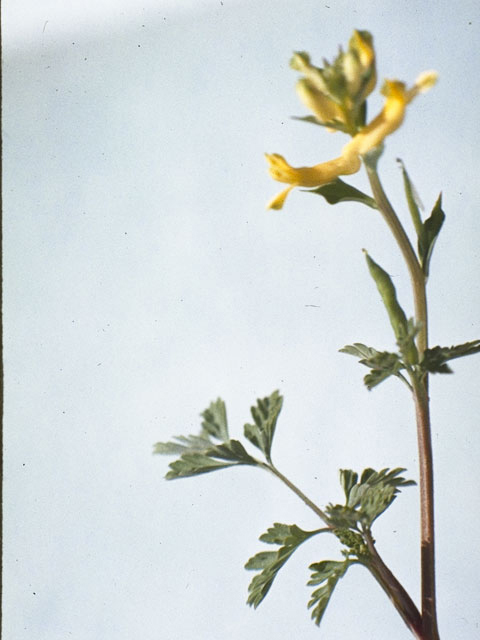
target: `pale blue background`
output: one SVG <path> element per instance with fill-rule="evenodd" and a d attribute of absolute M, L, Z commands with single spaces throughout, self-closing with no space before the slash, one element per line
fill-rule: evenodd
<path fill-rule="evenodd" d="M 411 636 L 375 581 L 356 568 L 340 584 L 319 631 L 307 613 L 309 562 L 339 557 L 336 541 L 319 537 L 299 550 L 256 612 L 244 605 L 251 575 L 241 567 L 262 545 L 256 538 L 276 520 L 316 528 L 315 516 L 281 485 L 260 471 L 239 469 L 171 483 L 162 480 L 169 460 L 151 455 L 152 443 L 199 430 L 199 412 L 217 395 L 226 398 L 233 437 L 239 437 L 253 400 L 280 387 L 286 398 L 273 453 L 278 466 L 320 504 L 341 499 L 337 468 L 404 466 L 417 478 L 417 458 L 412 406 L 405 389 L 391 380 L 370 394 L 360 384 L 365 370 L 336 349 L 354 340 L 389 349 L 394 345 L 384 312 L 359 250 L 364 246 L 392 275 L 403 304 L 412 312 L 405 271 L 390 236 L 376 213 L 356 205 L 329 206 L 321 199 L 298 192 L 291 195 L 283 213 L 266 212 L 263 205 L 280 187 L 266 176 L 263 151 L 281 152 L 295 165 L 315 163 L 337 156 L 344 138 L 288 118 L 306 113 L 293 91 L 296 74 L 287 67 L 292 49 L 307 49 L 319 64 L 347 42 L 354 27 L 369 29 L 375 37 L 380 77 L 397 77 L 411 83 L 420 71 L 435 68 L 441 76 L 437 87 L 410 106 L 405 125 L 389 140 L 380 171 L 405 224 L 409 225 L 396 157 L 404 160 L 428 209 L 443 189 L 447 221 L 434 255 L 430 286 L 431 344 L 450 344 L 480 337 L 479 307 L 478 86 L 480 13 L 477 1 L 427 3 L 410 1 L 239 2 L 224 0 L 122 2 L 7 0 L 4 4 L 4 177 L 6 425 L 5 433 L 4 638 L 10 640 L 114 640 L 259 639 L 406 639 Z M 441 638 L 480 639 L 479 594 L 478 358 L 454 362 L 455 375 L 432 378 L 433 430 L 437 477 L 438 584 Z M 380 551 L 414 597 L 418 598 L 418 492 L 409 488 L 379 522 L 375 531 Z M 367 189 L 365 178 L 359 173 L 350 182 Z M 369 107 L 374 114 L 382 103 L 377 93 Z"/>

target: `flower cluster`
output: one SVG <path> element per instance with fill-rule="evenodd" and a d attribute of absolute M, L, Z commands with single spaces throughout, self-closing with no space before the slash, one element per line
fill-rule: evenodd
<path fill-rule="evenodd" d="M 296 84 L 299 95 L 308 108 L 313 112 L 317 121 L 330 129 L 344 131 L 352 136 L 351 141 L 344 146 L 339 157 L 310 167 L 292 167 L 280 154 L 266 154 L 271 178 L 290 185 L 274 197 L 266 206 L 270 209 L 281 209 L 289 192 L 295 187 L 317 187 L 328 183 L 343 175 L 355 174 L 360 169 L 362 156 L 378 146 L 403 123 L 407 106 L 417 95 L 430 89 L 436 82 L 437 74 L 432 71 L 422 73 L 411 88 L 397 80 L 386 80 L 381 91 L 385 98 L 383 109 L 369 124 L 365 124 L 366 98 L 374 89 L 376 82 L 375 57 L 372 38 L 366 31 L 355 31 L 350 41 L 348 52 L 341 51 L 333 64 L 328 64 L 322 69 L 312 66 L 307 53 L 295 53 L 291 65 L 305 76 Z"/>

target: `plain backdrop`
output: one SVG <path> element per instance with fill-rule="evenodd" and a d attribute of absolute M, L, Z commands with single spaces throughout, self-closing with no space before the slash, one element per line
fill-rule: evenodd
<path fill-rule="evenodd" d="M 151 455 L 153 443 L 200 430 L 199 413 L 218 395 L 226 400 L 232 436 L 239 438 L 254 400 L 279 388 L 286 397 L 273 449 L 276 465 L 320 505 L 341 500 L 337 469 L 406 466 L 408 478 L 419 477 L 413 410 L 407 391 L 393 379 L 369 394 L 361 383 L 366 370 L 337 349 L 356 340 L 386 350 L 394 346 L 386 315 L 364 263 L 362 247 L 387 269 L 409 314 L 412 310 L 407 274 L 389 232 L 374 211 L 354 204 L 328 205 L 322 198 L 295 191 L 282 212 L 266 212 L 263 205 L 281 187 L 267 176 L 263 152 L 281 152 L 295 165 L 311 165 L 336 156 L 346 138 L 290 118 L 307 113 L 293 92 L 296 75 L 287 65 L 293 50 L 308 50 L 317 64 L 333 57 L 355 27 L 373 32 L 380 76 L 412 82 L 424 70 L 437 69 L 439 85 L 410 105 L 405 123 L 389 140 L 380 167 L 384 183 L 407 228 L 411 231 L 396 157 L 404 160 L 428 213 L 441 190 L 447 219 L 435 250 L 429 287 L 432 344 L 451 345 L 480 337 L 478 146 L 480 12 L 478 2 L 354 1 L 126 0 L 122 2 L 7 0 L 3 3 L 4 301 L 5 340 L 4 563 L 3 637 L 7 640 L 131 640 L 344 638 L 406 640 L 410 634 L 377 584 L 361 568 L 354 568 L 339 585 L 319 630 L 307 612 L 309 563 L 340 557 L 336 540 L 317 537 L 293 555 L 257 612 L 245 605 L 249 575 L 242 565 L 264 546 L 257 537 L 276 521 L 317 528 L 316 516 L 271 476 L 245 467 L 168 483 L 164 479 L 169 459 Z M 439 620 L 443 639 L 479 639 L 479 411 L 478 356 L 453 362 L 455 376 L 433 376 L 431 386 L 436 483 Z M 374 533 L 384 558 L 415 598 L 419 598 L 418 489 L 409 487 L 378 522 Z M 382 108 L 378 91 L 369 100 L 370 115 Z M 349 182 L 368 191 L 362 172 Z"/>

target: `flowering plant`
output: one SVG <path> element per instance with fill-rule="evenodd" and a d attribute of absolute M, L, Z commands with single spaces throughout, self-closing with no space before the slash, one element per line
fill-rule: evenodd
<path fill-rule="evenodd" d="M 378 115 L 367 123 L 367 98 L 374 90 L 378 81 L 372 35 L 365 31 L 354 31 L 346 51 L 341 51 L 332 63 L 325 62 L 323 68 L 315 67 L 306 52 L 295 53 L 290 65 L 302 75 L 296 86 L 299 97 L 313 114 L 301 119 L 350 136 L 351 140 L 344 145 L 339 156 L 311 167 L 294 168 L 279 154 L 266 154 L 271 178 L 288 185 L 268 203 L 267 208 L 277 210 L 283 208 L 287 196 L 294 187 L 304 187 L 333 204 L 343 201 L 354 201 L 374 209 L 382 216 L 391 231 L 405 261 L 411 281 L 415 316 L 409 319 L 397 298 L 396 290 L 388 273 L 365 252 L 368 269 L 378 289 L 392 327 L 396 345 L 392 351 L 381 351 L 361 343 L 349 344 L 340 350 L 357 358 L 370 371 L 363 380 L 369 390 L 389 378 L 398 378 L 411 394 L 414 403 L 418 439 L 421 528 L 421 602 L 419 608 L 378 553 L 373 533 L 374 522 L 393 502 L 402 489 L 416 483 L 403 477 L 404 468 L 365 469 L 361 474 L 349 469 L 340 469 L 340 480 L 345 496 L 344 504 L 328 504 L 321 509 L 277 468 L 272 459 L 272 445 L 283 399 L 277 390 L 251 408 L 253 422 L 244 425 L 244 437 L 263 455 L 261 460 L 248 451 L 241 442 L 230 437 L 225 405 L 219 398 L 203 412 L 201 430 L 198 435 L 181 436 L 170 442 L 155 444 L 155 452 L 180 456 L 170 464 L 167 480 L 191 476 L 240 465 L 249 465 L 268 470 L 298 496 L 322 521 L 322 527 L 308 532 L 295 525 L 275 523 L 259 540 L 277 548 L 257 553 L 247 563 L 245 568 L 257 572 L 249 586 L 248 603 L 256 608 L 268 593 L 280 569 L 301 544 L 320 533 L 334 535 L 342 546 L 340 559 L 317 562 L 310 565 L 312 575 L 308 584 L 314 587 L 309 603 L 314 621 L 320 623 L 337 583 L 354 564 L 365 567 L 386 593 L 411 632 L 419 640 L 438 640 L 435 581 L 433 462 L 428 387 L 428 374 L 451 373 L 449 360 L 480 352 L 480 339 L 449 347 L 428 346 L 427 285 L 433 248 L 445 218 L 439 196 L 429 216 L 424 220 L 416 193 L 405 167 L 401 164 L 406 198 L 416 237 L 413 244 L 384 192 L 377 169 L 385 141 L 403 123 L 408 105 L 421 93 L 428 91 L 436 83 L 437 75 L 432 71 L 421 73 L 411 87 L 397 80 L 386 80 L 383 85 L 384 106 Z M 364 166 L 373 194 L 366 194 L 339 178 L 359 171 Z"/>

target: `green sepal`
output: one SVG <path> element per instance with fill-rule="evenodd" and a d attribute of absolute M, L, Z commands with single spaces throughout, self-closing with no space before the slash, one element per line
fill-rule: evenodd
<path fill-rule="evenodd" d="M 336 204 L 340 202 L 353 201 L 362 203 L 372 208 L 376 209 L 378 208 L 373 198 L 338 178 L 336 180 L 311 190 L 305 190 L 305 191 L 323 196 L 329 204 Z"/>
<path fill-rule="evenodd" d="M 448 347 L 436 346 L 425 350 L 420 365 L 423 370 L 432 373 L 452 373 L 452 369 L 446 364 L 447 361 L 466 356 L 480 353 L 480 340 L 476 340 L 454 346 Z"/>
<path fill-rule="evenodd" d="M 249 559 L 245 566 L 247 570 L 262 571 L 253 578 L 248 588 L 249 592 L 247 603 L 255 608 L 262 602 L 270 589 L 279 571 L 298 547 L 309 538 L 326 530 L 305 531 L 294 525 L 276 523 L 261 536 L 260 540 L 266 543 L 281 545 L 278 550 L 261 552 Z"/>
<path fill-rule="evenodd" d="M 421 231 L 418 237 L 418 249 L 423 271 L 427 278 L 429 274 L 429 267 L 434 245 L 444 222 L 445 218 L 445 214 L 442 209 L 442 194 L 440 193 L 429 218 L 423 223 Z"/>
<path fill-rule="evenodd" d="M 343 577 L 350 566 L 359 562 L 348 558 L 342 561 L 336 561 L 328 560 L 311 564 L 309 568 L 313 572 L 310 580 L 307 584 L 310 586 L 322 585 L 312 593 L 312 597 L 308 603 L 309 608 L 314 607 L 312 611 L 312 618 L 319 626 L 334 590 L 339 580 Z"/>
<path fill-rule="evenodd" d="M 372 369 L 364 378 L 364 383 L 367 387 L 370 390 L 391 376 L 402 377 L 400 371 L 406 367 L 401 360 L 399 354 L 390 352 L 380 352 L 361 343 L 355 343 L 352 345 L 347 345 L 338 351 L 360 358 L 358 362 Z"/>
<path fill-rule="evenodd" d="M 244 424 L 244 435 L 251 443 L 262 451 L 269 462 L 271 459 L 271 449 L 277 421 L 279 415 L 283 404 L 283 398 L 277 389 L 268 397 L 261 399 L 257 399 L 257 405 L 251 408 L 251 413 L 255 424 Z"/>

